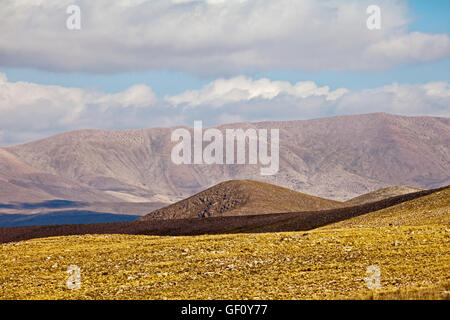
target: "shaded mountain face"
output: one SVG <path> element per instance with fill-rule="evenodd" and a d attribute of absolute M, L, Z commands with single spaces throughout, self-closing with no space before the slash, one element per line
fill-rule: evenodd
<path fill-rule="evenodd" d="M 394 116 L 386 114 L 370 114 L 366 115 L 345 116 L 301 121 L 250 123 L 236 124 L 218 127 L 222 131 L 228 128 L 280 129 L 280 170 L 276 176 L 260 176 L 259 165 L 177 165 L 172 163 L 170 155 L 173 146 L 178 143 L 170 140 L 173 128 L 160 128 L 137 130 L 118 130 L 114 131 L 88 130 L 69 132 L 26 144 L 2 149 L 19 160 L 18 166 L 27 166 L 37 172 L 29 180 L 26 173 L 17 176 L 13 174 L 4 179 L 0 169 L 0 182 L 10 195 L 17 194 L 17 187 L 40 193 L 32 196 L 41 199 L 42 193 L 65 199 L 68 194 L 57 194 L 62 188 L 47 188 L 51 181 L 56 186 L 64 182 L 76 189 L 70 191 L 73 200 L 86 201 L 87 194 L 74 199 L 73 194 L 81 194 L 80 185 L 97 199 L 94 191 L 121 201 L 153 201 L 173 203 L 223 181 L 241 179 L 259 180 L 317 196 L 338 200 L 345 200 L 390 185 L 407 185 L 420 188 L 431 188 L 450 184 L 450 126 L 448 118 Z M 9 196 L 0 193 L 0 202 L 5 202 Z"/>
<path fill-rule="evenodd" d="M 156 210 L 145 216 L 140 220 L 159 219 L 170 219 L 203 218 L 219 216 L 237 216 L 276 213 L 306 211 L 312 211 L 338 208 L 343 207 L 343 203 L 304 194 L 291 190 L 266 183 L 256 181 L 244 180 L 235 180 L 221 183 L 184 200 L 183 200 L 164 208 Z"/>
<path fill-rule="evenodd" d="M 81 210 L 63 210 L 61 211 L 56 211 L 47 213 L 33 214 L 0 214 L 0 228 L 9 227 L 40 226 L 60 225 L 79 224 L 102 223 L 122 222 L 133 221 L 140 216 L 118 214 L 114 214 Z"/>
<path fill-rule="evenodd" d="M 347 205 L 358 205 L 378 201 L 401 195 L 422 191 L 423 189 L 418 188 L 414 188 L 406 186 L 391 186 L 367 193 L 349 200 L 344 203 Z"/>

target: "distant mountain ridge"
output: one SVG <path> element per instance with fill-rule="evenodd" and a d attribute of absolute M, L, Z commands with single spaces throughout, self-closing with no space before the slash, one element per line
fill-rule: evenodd
<path fill-rule="evenodd" d="M 78 201 L 121 202 L 125 201 L 173 203 L 223 181 L 244 179 L 263 181 L 312 195 L 342 201 L 384 187 L 394 185 L 407 185 L 417 188 L 433 188 L 450 184 L 450 118 L 424 117 L 408 117 L 378 113 L 374 114 L 345 116 L 308 120 L 232 124 L 216 127 L 222 130 L 229 128 L 278 128 L 280 132 L 280 170 L 276 176 L 263 177 L 259 173 L 259 165 L 176 165 L 171 162 L 170 151 L 175 144 L 169 140 L 174 128 L 160 128 L 133 130 L 84 130 L 64 133 L 29 143 L 0 149 L 0 203 L 15 201 L 29 202 L 59 199 Z"/>

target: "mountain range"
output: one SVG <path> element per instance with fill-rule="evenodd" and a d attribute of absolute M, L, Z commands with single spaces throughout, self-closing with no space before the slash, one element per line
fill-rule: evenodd
<path fill-rule="evenodd" d="M 280 129 L 280 168 L 278 174 L 271 176 L 260 176 L 259 165 L 177 165 L 172 163 L 170 155 L 175 142 L 171 142 L 171 134 L 175 128 L 159 128 L 132 130 L 86 130 L 67 132 L 25 144 L 0 148 L 0 213 L 48 213 L 58 209 L 40 208 L 18 210 L 10 207 L 29 203 L 33 204 L 53 200 L 62 200 L 84 203 L 84 211 L 143 215 L 190 196 L 219 183 L 230 180 L 257 180 L 315 196 L 340 201 L 344 201 L 381 188 L 398 185 L 407 185 L 413 188 L 431 189 L 450 184 L 450 127 L 449 118 L 429 117 L 410 117 L 378 113 L 372 114 L 344 116 L 307 120 L 231 124 L 217 127 L 220 131 L 230 128 Z M 67 210 L 76 208 L 67 206 Z"/>

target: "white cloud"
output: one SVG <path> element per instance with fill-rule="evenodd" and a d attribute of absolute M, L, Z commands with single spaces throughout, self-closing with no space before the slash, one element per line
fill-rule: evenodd
<path fill-rule="evenodd" d="M 0 143 L 11 143 L 22 142 L 28 139 L 33 139 L 57 132 L 67 130 L 90 127 L 101 127 L 116 126 L 118 121 L 113 118 L 120 117 L 120 113 L 152 105 L 157 100 L 150 87 L 143 85 L 137 85 L 117 94 L 107 94 L 95 91 L 77 88 L 69 88 L 51 85 L 42 85 L 26 82 L 8 82 L 6 76 L 0 72 L 0 128 L 3 132 L 3 139 Z M 130 125 L 133 121 L 128 118 Z"/>
<path fill-rule="evenodd" d="M 413 61 L 418 61 L 425 62 L 448 57 L 450 45 L 450 40 L 448 36 L 443 34 L 435 35 L 429 35 L 417 32 L 414 32 L 409 34 L 398 36 L 394 36 L 382 41 L 372 44 L 367 50 L 367 54 L 370 56 L 374 56 L 383 57 L 387 63 L 397 64 L 398 63 L 405 63 Z"/>
<path fill-rule="evenodd" d="M 120 93 L 104 95 L 93 101 L 94 104 L 98 104 L 104 106 L 104 108 L 109 108 L 113 106 L 142 108 L 151 105 L 157 101 L 156 96 L 150 87 L 141 83 L 140 85 L 135 85 Z"/>
<path fill-rule="evenodd" d="M 44 85 L 25 82 L 9 82 L 4 74 L 0 73 L 0 145 L 16 144 L 40 138 L 63 131 L 87 128 L 112 129 L 143 128 L 182 125 L 192 125 L 194 120 L 201 120 L 208 126 L 232 122 L 306 119 L 334 115 L 385 112 L 407 115 L 421 115 L 450 116 L 450 85 L 446 82 L 433 82 L 420 85 L 402 84 L 394 84 L 374 89 L 351 92 L 345 89 L 330 91 L 328 87 L 318 87 L 314 82 L 301 82 L 294 84 L 266 79 L 253 79 L 243 76 L 227 79 L 218 79 L 197 90 L 188 91 L 178 95 L 157 99 L 151 88 L 145 85 L 135 85 L 122 92 L 111 94 L 86 89 Z"/>
<path fill-rule="evenodd" d="M 394 84 L 374 89 L 370 89 L 352 93 L 342 97 L 338 102 L 336 106 L 335 112 L 342 114 L 372 112 L 386 112 L 407 115 L 432 115 L 450 117 L 450 85 L 446 82 L 432 82 L 423 85 L 399 84 Z"/>
<path fill-rule="evenodd" d="M 264 78 L 255 81 L 248 77 L 240 76 L 229 79 L 219 79 L 207 85 L 200 90 L 188 91 L 176 96 L 167 97 L 166 100 L 172 104 L 185 104 L 189 106 L 209 105 L 218 107 L 226 104 L 240 102 L 247 102 L 253 99 L 265 99 L 270 100 L 280 95 L 284 94 L 299 98 L 306 98 L 312 96 L 321 96 L 328 100 L 335 100 L 347 92 L 347 89 L 341 89 L 331 92 L 327 86 L 323 87 L 319 87 L 313 82 L 299 82 L 292 86 L 289 82 L 279 81 L 274 81 Z"/>
<path fill-rule="evenodd" d="M 0 8 L 0 66 L 33 67 L 50 70 L 76 70 L 110 72 L 129 70 L 160 69 L 177 69 L 199 74 L 222 75 L 239 74 L 254 70 L 286 69 L 295 70 L 378 70 L 406 63 L 419 63 L 450 57 L 450 44 L 448 34 L 411 33 L 407 31 L 410 20 L 406 0 L 384 0 L 376 1 L 382 10 L 382 30 L 370 31 L 366 28 L 366 8 L 373 0 L 320 1 L 310 0 L 295 1 L 289 0 L 172 0 L 122 0 L 118 1 L 102 0 L 58 0 L 46 1 L 24 0 L 1 0 Z M 65 21 L 68 16 L 64 9 L 70 4 L 77 4 L 81 7 L 82 21 L 82 30 L 75 31 L 67 30 Z"/>

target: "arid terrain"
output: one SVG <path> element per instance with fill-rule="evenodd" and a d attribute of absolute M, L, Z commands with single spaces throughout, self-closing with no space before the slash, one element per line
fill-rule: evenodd
<path fill-rule="evenodd" d="M 140 219 L 129 222 L 79 224 L 33 226 L 6 228 L 0 228 L 0 242 L 7 242 L 54 236 L 93 234 L 121 234 L 144 235 L 168 235 L 172 236 L 256 232 L 306 231 L 397 205 L 409 201 L 442 191 L 448 195 L 450 187 L 428 190 L 406 194 L 356 206 L 343 206 L 339 202 L 334 209 L 326 209 L 304 210 L 296 212 L 286 212 L 258 214 L 252 214 L 196 217 L 177 217 L 168 219 L 154 218 L 152 213 Z M 296 192 L 282 188 L 277 190 L 281 193 L 280 197 L 299 196 Z M 335 206 L 335 201 L 328 202 L 324 199 L 311 198 L 315 204 L 324 202 L 327 207 L 331 204 Z M 252 186 L 254 191 L 259 189 L 254 186 L 260 187 L 260 182 L 246 181 Z M 224 185 L 242 184 L 242 181 L 232 181 Z M 159 210 L 171 212 L 174 205 Z M 222 190 L 223 184 L 209 190 Z M 265 189 L 277 188 L 276 186 L 264 185 Z M 308 195 L 301 195 L 299 199 L 308 199 Z M 185 204 L 184 200 L 174 206 Z M 444 211 L 448 205 L 444 202 Z"/>
<path fill-rule="evenodd" d="M 396 196 L 417 192 L 423 190 L 418 188 L 413 188 L 405 186 L 392 186 L 377 190 L 358 196 L 347 201 L 345 201 L 345 205 L 356 205 L 368 203 L 377 201 L 385 199 Z"/>
<path fill-rule="evenodd" d="M 450 127 L 448 118 L 391 116 L 385 113 L 301 121 L 236 124 L 219 128 L 280 128 L 280 171 L 275 177 L 261 178 L 257 165 L 175 165 L 170 160 L 170 128 L 114 131 L 88 130 L 69 132 L 26 144 L 0 149 L 0 226 L 9 226 L 0 229 L 0 299 L 449 299 L 450 279 L 450 211 L 449 162 Z M 80 288 L 68 287 L 68 267 L 80 270 Z M 372 288 L 374 272 L 379 282 Z"/>
<path fill-rule="evenodd" d="M 343 316 L 395 317 L 393 313 L 372 302 L 361 312 L 341 301 L 326 309 L 316 303 L 288 302 L 292 300 L 450 300 L 450 1 L 267 0 L 0 0 L 0 306 L 11 305 L 11 313 L 1 309 L 3 315 L 19 316 L 21 300 L 103 300 L 107 310 L 130 317 L 141 306 L 144 319 L 286 319 L 307 317 L 306 304 L 311 305 L 312 316 L 320 316 L 327 311 L 337 318 L 340 305 L 344 305 Z M 84 317 L 96 317 L 73 304 L 58 315 L 82 313 Z M 403 303 L 395 311 L 403 318 L 416 310 Z M 108 300 L 182 300 L 165 302 L 107 302 Z M 428 316 L 442 314 L 433 306 L 423 307 Z M 47 317 L 54 308 L 31 315 Z M 104 317 L 105 307 L 95 308 Z"/>
<path fill-rule="evenodd" d="M 184 200 L 178 202 L 174 204 L 154 211 L 139 220 L 164 219 L 179 219 L 232 216 L 255 215 L 284 212 L 315 211 L 344 207 L 344 203 L 312 196 L 263 182 L 247 180 L 233 180 L 221 183 Z"/>
<path fill-rule="evenodd" d="M 5 299 L 448 299 L 450 286 L 450 187 L 438 190 L 419 192 L 396 197 L 361 206 L 386 207 L 351 217 L 336 223 L 326 223 L 324 228 L 306 227 L 309 231 L 301 231 L 300 225 L 288 232 L 280 231 L 301 221 L 304 217 L 286 213 L 288 220 L 273 224 L 265 223 L 273 232 L 264 233 L 260 227 L 257 233 L 247 229 L 244 233 L 189 236 L 169 236 L 100 234 L 62 236 L 5 243 L 0 246 L 0 298 Z M 68 266 L 76 266 L 80 271 L 80 287 L 76 289 L 67 288 Z M 197 223 L 225 219 L 246 219 L 252 217 L 197 218 L 189 220 Z M 374 268 L 379 271 L 379 287 L 371 287 Z M 337 214 L 332 211 L 315 212 L 320 216 L 325 212 Z M 162 224 L 181 220 L 164 220 Z M 148 221 L 138 222 L 147 227 Z"/>

